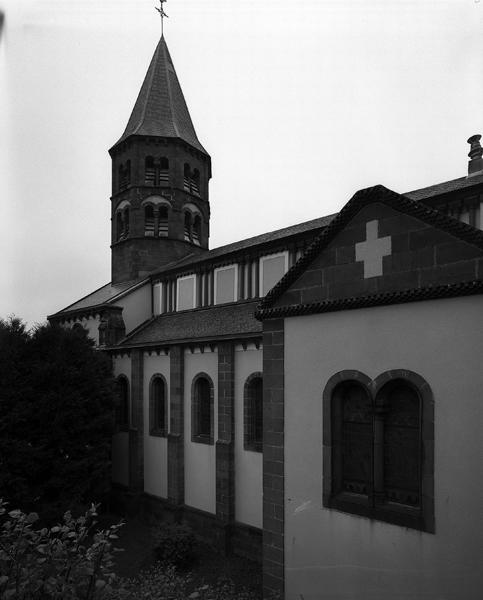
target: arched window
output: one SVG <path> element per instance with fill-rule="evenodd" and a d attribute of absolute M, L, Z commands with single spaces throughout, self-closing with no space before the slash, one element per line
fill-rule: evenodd
<path fill-rule="evenodd" d="M 213 444 L 214 430 L 214 394 L 213 383 L 207 374 L 200 374 L 194 379 L 192 387 L 192 411 L 191 415 L 192 437 L 193 442 L 209 444 Z"/>
<path fill-rule="evenodd" d="M 434 407 L 430 387 L 420 376 L 407 370 L 399 371 L 393 370 L 383 374 L 373 381 L 361 373 L 351 371 L 338 373 L 330 379 L 324 391 L 324 506 L 424 531 L 434 532 Z"/>
<path fill-rule="evenodd" d="M 244 448 L 247 450 L 262 452 L 263 446 L 263 382 L 261 373 L 253 373 L 247 380 L 244 387 Z"/>
<path fill-rule="evenodd" d="M 126 185 L 129 185 L 131 182 L 131 161 L 129 160 L 127 160 L 126 165 Z"/>
<path fill-rule="evenodd" d="M 194 169 L 191 179 L 191 192 L 196 195 L 199 195 L 200 191 L 200 173 L 198 169 Z"/>
<path fill-rule="evenodd" d="M 155 230 L 155 218 L 153 206 L 149 204 L 145 206 L 144 211 L 145 220 L 144 225 L 144 230 L 145 236 L 154 236 Z"/>
<path fill-rule="evenodd" d="M 184 189 L 185 190 L 189 192 L 190 190 L 190 168 L 189 164 L 185 163 L 184 166 L 184 177 L 183 181 Z"/>
<path fill-rule="evenodd" d="M 128 379 L 122 375 L 116 379 L 116 392 L 117 396 L 116 409 L 116 423 L 119 428 L 126 430 L 129 425 L 129 384 Z"/>
<path fill-rule="evenodd" d="M 167 388 L 165 380 L 161 375 L 156 375 L 151 379 L 150 392 L 150 435 L 163 436 L 167 435 L 168 412 L 167 411 Z"/>
<path fill-rule="evenodd" d="M 194 219 L 192 233 L 193 242 L 198 245 L 200 245 L 201 235 L 201 217 L 197 214 Z"/>
<path fill-rule="evenodd" d="M 417 390 L 403 380 L 394 380 L 382 387 L 376 399 L 376 415 L 381 414 L 380 420 L 381 424 L 380 441 L 383 447 L 383 474 L 380 482 L 376 481 L 376 491 L 382 493 L 386 502 L 394 502 L 404 505 L 418 507 L 420 503 L 421 492 L 420 488 L 421 476 L 421 432 L 420 423 L 421 403 Z"/>
<path fill-rule="evenodd" d="M 125 208 L 124 211 L 124 229 L 123 234 L 125 237 L 128 236 L 130 228 L 130 217 L 129 208 Z"/>
<path fill-rule="evenodd" d="M 145 159 L 145 185 L 155 185 L 156 174 L 155 171 L 154 158 L 151 156 L 147 156 Z"/>
<path fill-rule="evenodd" d="M 158 233 L 159 237 L 168 237 L 168 206 L 160 205 L 159 210 Z"/>
<path fill-rule="evenodd" d="M 184 240 L 187 241 L 191 241 L 192 237 L 192 220 L 191 213 L 188 211 L 185 212 L 184 221 Z"/>
<path fill-rule="evenodd" d="M 124 230 L 123 220 L 121 211 L 116 212 L 116 239 L 119 240 L 122 238 Z"/>
<path fill-rule="evenodd" d="M 159 185 L 165 185 L 169 183 L 169 162 L 168 158 L 164 157 L 161 157 L 160 161 L 159 178 Z"/>

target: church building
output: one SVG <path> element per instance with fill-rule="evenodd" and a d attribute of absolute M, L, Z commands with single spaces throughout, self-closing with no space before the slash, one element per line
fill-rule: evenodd
<path fill-rule="evenodd" d="M 50 323 L 85 328 L 100 348 L 111 355 L 119 394 L 112 448 L 112 479 L 128 510 L 174 515 L 206 534 L 225 550 L 257 559 L 263 564 L 265 593 L 276 592 L 288 600 L 476 599 L 481 597 L 483 542 L 483 434 L 483 325 L 483 152 L 479 134 L 470 138 L 468 173 L 457 179 L 402 194 L 378 185 L 355 193 L 340 212 L 209 250 L 211 157 L 198 139 L 163 35 L 153 56 L 125 131 L 109 151 L 112 160 L 111 233 L 112 267 L 111 282 L 49 317 Z"/>

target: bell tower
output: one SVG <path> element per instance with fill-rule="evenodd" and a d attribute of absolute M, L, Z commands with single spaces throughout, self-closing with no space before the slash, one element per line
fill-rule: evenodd
<path fill-rule="evenodd" d="M 198 140 L 164 37 L 161 36 L 124 133 L 109 151 L 112 161 L 112 183 L 111 210 L 112 232 L 111 242 L 112 258 L 112 282 L 117 283 L 139 278 L 165 265 L 193 253 L 200 253 L 208 249 L 210 208 L 208 186 L 211 175 L 211 158 Z"/>

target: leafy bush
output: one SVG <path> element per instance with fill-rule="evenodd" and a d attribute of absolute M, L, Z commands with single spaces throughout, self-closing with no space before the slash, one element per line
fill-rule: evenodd
<path fill-rule="evenodd" d="M 76 519 L 69 512 L 65 513 L 62 523 L 50 528 L 33 529 L 33 525 L 40 519 L 36 513 L 26 514 L 19 510 L 13 510 L 7 513 L 6 505 L 0 498 L 0 600 L 97 600 L 109 598 L 114 589 L 119 589 L 114 571 L 112 540 L 117 539 L 117 533 L 122 523 L 112 526 L 105 530 L 93 532 L 96 521 L 96 507 L 92 506 L 84 515 Z"/>
<path fill-rule="evenodd" d="M 245 589 L 238 589 L 230 578 L 220 577 L 214 584 L 202 584 L 194 588 L 191 573 L 180 573 L 172 566 L 164 566 L 158 563 L 148 570 L 141 573 L 137 578 L 123 581 L 120 591 L 112 593 L 108 600 L 260 600 L 260 595 Z M 279 596 L 271 595 L 269 600 L 280 600 Z"/>
<path fill-rule="evenodd" d="M 181 524 L 168 524 L 162 523 L 152 528 L 152 535 L 154 539 L 154 552 L 157 560 L 163 563 L 174 566 L 179 569 L 186 569 L 192 565 L 197 557 L 197 545 L 196 538 L 192 530 L 187 525 Z"/>

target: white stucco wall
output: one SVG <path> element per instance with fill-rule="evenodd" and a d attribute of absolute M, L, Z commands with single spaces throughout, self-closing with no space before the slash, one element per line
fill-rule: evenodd
<path fill-rule="evenodd" d="M 262 477 L 263 453 L 244 450 L 244 385 L 248 377 L 255 372 L 261 372 L 263 368 L 262 349 L 257 350 L 254 344 L 250 344 L 245 351 L 241 345 L 236 347 L 235 356 L 235 519 L 239 522 L 261 528 L 263 524 L 262 510 L 263 506 L 263 485 Z"/>
<path fill-rule="evenodd" d="M 148 319 L 152 317 L 152 294 L 150 281 L 134 291 L 114 302 L 115 306 L 122 306 L 123 310 L 122 314 L 126 329 L 126 334 Z"/>
<path fill-rule="evenodd" d="M 112 457 L 112 481 L 127 486 L 129 483 L 129 436 L 128 432 L 121 431 L 112 436 L 111 459 Z M 128 356 L 113 358 L 113 370 L 114 376 L 125 375 L 131 383 L 131 362 Z M 131 414 L 130 409 L 128 414 Z"/>
<path fill-rule="evenodd" d="M 184 383 L 185 391 L 184 412 L 185 462 L 185 504 L 189 506 L 215 514 L 216 510 L 216 462 L 215 445 L 191 442 L 191 387 L 193 379 L 200 372 L 207 373 L 212 379 L 214 386 L 214 442 L 216 444 L 218 424 L 217 414 L 218 378 L 218 351 L 212 352 L 207 346 L 202 354 L 198 348 L 192 355 L 189 349 L 185 351 L 185 364 Z"/>
<path fill-rule="evenodd" d="M 480 565 L 483 554 L 483 484 L 482 469 L 483 447 L 483 368 L 482 296 L 475 296 L 290 318 L 285 321 L 285 529 L 286 597 L 291 600 L 349 599 L 354 600 L 476 600 L 482 598 L 483 570 Z M 356 369 L 373 378 L 390 369 L 409 369 L 421 375 L 431 386 L 435 401 L 435 535 L 322 508 L 322 393 L 328 379 L 335 373 L 345 369 Z"/>
<path fill-rule="evenodd" d="M 153 375 L 160 374 L 165 377 L 166 385 L 167 423 L 169 423 L 169 404 L 170 360 L 169 355 L 161 354 L 158 356 L 154 351 L 150 356 L 146 351 L 144 354 L 144 390 L 143 394 L 144 414 L 144 490 L 148 493 L 163 498 L 167 498 L 168 494 L 168 483 L 167 479 L 168 457 L 167 438 L 150 435 L 150 426 L 149 411 L 150 405 L 149 400 L 150 382 Z"/>

